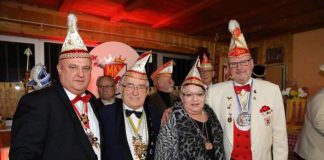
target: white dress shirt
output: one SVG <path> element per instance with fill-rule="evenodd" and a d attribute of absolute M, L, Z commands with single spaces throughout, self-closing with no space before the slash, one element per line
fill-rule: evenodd
<path fill-rule="evenodd" d="M 88 114 L 90 130 L 94 135 L 94 136 L 98 138 L 98 141 L 100 145 L 100 137 L 99 124 L 95 114 L 92 108 L 90 103 L 89 102 L 87 103 L 88 109 Z M 84 112 L 83 103 L 82 101 L 78 101 L 75 105 L 80 114 Z M 98 158 L 98 160 L 101 160 L 101 154 L 100 147 L 98 148 L 94 146 L 92 146 Z M 64 88 L 64 89 L 68 96 L 71 102 L 77 95 L 75 95 Z M 80 96 L 84 96 L 86 94 L 84 93 Z M 81 121 L 80 122 L 81 124 Z"/>
<path fill-rule="evenodd" d="M 134 160 L 136 156 L 135 155 L 133 141 L 133 136 L 135 136 L 133 129 L 126 115 L 125 111 L 126 109 L 130 110 L 134 110 L 129 107 L 124 103 L 123 106 L 123 111 L 125 126 L 126 133 L 128 145 L 132 155 L 132 156 Z M 143 112 L 142 113 L 143 116 L 142 121 L 140 125 L 139 132 L 139 133 L 142 137 L 142 142 L 146 144 L 148 144 L 148 133 L 146 115 L 143 107 L 141 107 L 135 110 L 135 111 Z M 131 114 L 131 116 L 130 117 L 133 122 L 133 124 L 134 124 L 136 128 L 140 119 L 141 118 L 137 118 L 135 114 Z"/>

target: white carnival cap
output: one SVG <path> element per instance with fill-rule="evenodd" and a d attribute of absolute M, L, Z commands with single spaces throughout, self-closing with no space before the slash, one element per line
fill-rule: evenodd
<path fill-rule="evenodd" d="M 67 22 L 68 30 L 67 35 L 64 42 L 62 47 L 60 57 L 59 55 L 59 60 L 73 58 L 91 58 L 85 45 L 83 41 L 78 32 L 77 25 L 77 17 L 73 14 L 69 14 L 68 17 L 68 24 Z"/>
<path fill-rule="evenodd" d="M 188 74 L 187 75 L 184 81 L 181 86 L 183 86 L 187 85 L 192 84 L 200 86 L 205 89 L 206 87 L 204 83 L 202 82 L 201 77 L 200 75 L 197 67 L 201 66 L 200 65 L 200 62 L 199 57 L 198 57 L 195 63 Z"/>
<path fill-rule="evenodd" d="M 145 68 L 145 66 L 149 58 L 151 57 L 152 51 L 148 51 L 144 53 L 140 55 L 140 56 L 131 68 L 126 71 L 125 76 L 128 76 L 133 77 L 139 79 L 148 80 Z"/>
<path fill-rule="evenodd" d="M 247 46 L 243 33 L 241 33 L 241 31 L 239 23 L 235 20 L 231 20 L 230 19 L 228 28 L 232 35 L 232 36 L 229 48 L 228 57 L 239 57 L 247 55 L 250 55 L 250 52 Z"/>

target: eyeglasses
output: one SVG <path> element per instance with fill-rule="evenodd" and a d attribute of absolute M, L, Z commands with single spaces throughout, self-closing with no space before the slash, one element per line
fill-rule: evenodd
<path fill-rule="evenodd" d="M 124 85 L 126 84 L 121 84 L 122 88 L 123 87 L 128 91 L 135 91 L 136 88 L 138 92 L 142 92 L 147 90 L 148 87 L 145 85 L 141 85 L 135 86 L 134 84 L 128 83 L 129 84 Z"/>
<path fill-rule="evenodd" d="M 103 89 L 115 88 L 115 85 L 113 84 L 111 85 L 99 85 L 96 87 Z"/>
<path fill-rule="evenodd" d="M 237 65 L 240 64 L 240 66 L 246 66 L 250 63 L 248 62 L 253 58 L 249 58 L 251 59 L 241 61 L 239 62 L 233 62 L 229 63 L 229 67 L 231 68 L 235 68 L 239 66 Z"/>
<path fill-rule="evenodd" d="M 183 96 L 189 98 L 195 98 L 193 97 L 203 98 L 205 96 L 205 92 L 199 92 L 197 93 L 182 93 Z"/>
<path fill-rule="evenodd" d="M 213 73 L 213 70 L 199 70 L 199 73 L 202 74 L 206 74 Z"/>

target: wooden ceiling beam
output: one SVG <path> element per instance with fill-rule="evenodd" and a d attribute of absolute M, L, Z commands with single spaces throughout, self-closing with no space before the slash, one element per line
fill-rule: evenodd
<path fill-rule="evenodd" d="M 59 3 L 58 10 L 59 12 L 63 12 L 66 13 L 70 11 L 70 9 L 74 2 L 74 0 L 61 0 L 60 5 Z"/>
<path fill-rule="evenodd" d="M 173 21 L 182 17 L 185 17 L 196 13 L 208 7 L 209 7 L 217 2 L 221 1 L 219 0 L 205 0 L 183 11 L 179 12 L 176 14 L 168 18 L 162 20 L 156 23 L 151 26 L 152 28 L 156 28 L 157 29 L 165 26 L 169 24 Z"/>
<path fill-rule="evenodd" d="M 253 34 L 256 32 L 269 31 L 273 29 L 279 28 L 279 29 L 283 27 L 288 26 L 306 23 L 308 19 L 309 21 L 309 17 L 315 17 L 313 18 L 319 17 L 323 17 L 324 15 L 324 13 L 322 9 L 316 9 L 318 10 L 313 10 L 310 12 L 309 13 L 303 12 L 299 14 L 297 14 L 288 18 L 284 18 L 280 20 L 275 19 L 271 21 L 267 21 L 267 23 L 265 23 L 258 25 L 250 27 L 247 27 L 243 30 L 242 30 L 246 35 Z"/>
<path fill-rule="evenodd" d="M 110 18 L 110 21 L 114 22 L 118 22 L 120 21 L 131 12 L 137 9 L 138 8 L 140 8 L 145 5 L 148 1 L 149 0 L 134 0 L 130 1 L 124 5 L 125 6 L 114 13 L 112 15 Z"/>
<path fill-rule="evenodd" d="M 188 34 L 193 35 L 198 34 L 202 31 L 206 30 L 210 28 L 215 27 L 215 28 L 220 25 L 228 24 L 229 20 L 235 17 L 235 19 L 240 20 L 248 19 L 250 18 L 261 14 L 270 13 L 274 10 L 278 8 L 280 8 L 288 5 L 291 3 L 295 3 L 293 2 L 297 0 L 290 0 L 292 1 L 287 0 L 285 1 L 281 1 L 277 3 L 274 3 L 272 2 L 268 5 L 261 8 L 257 8 L 252 10 L 253 11 L 241 13 L 234 15 L 227 16 L 222 18 L 222 20 L 211 23 L 195 29 L 190 31 Z"/>
<path fill-rule="evenodd" d="M 147 27 L 143 27 L 139 25 L 134 25 L 123 23 L 110 23 L 104 22 L 104 20 L 95 16 L 83 15 L 77 15 L 78 19 L 78 26 L 79 32 L 83 39 L 87 43 L 99 43 L 109 41 L 117 41 L 129 44 L 130 46 L 140 48 L 150 48 L 158 50 L 163 50 L 173 52 L 186 53 L 195 54 L 196 48 L 200 46 L 212 49 L 214 45 L 214 43 L 208 40 L 199 37 L 189 36 L 182 33 L 157 30 L 153 30 Z M 33 6 L 25 5 L 18 3 L 5 1 L 7 2 L 0 2 L 0 34 L 24 36 L 49 39 L 63 41 L 67 31 L 66 22 L 67 14 L 47 9 L 43 9 Z"/>

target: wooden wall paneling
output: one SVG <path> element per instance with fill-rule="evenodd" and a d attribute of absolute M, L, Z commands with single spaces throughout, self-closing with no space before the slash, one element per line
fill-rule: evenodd
<path fill-rule="evenodd" d="M 139 26 L 130 24 L 109 22 L 106 21 L 102 18 L 81 14 L 77 14 L 79 31 L 86 44 L 97 44 L 109 41 L 117 41 L 125 43 L 133 47 L 153 49 L 174 52 L 178 52 L 191 54 L 195 54 L 195 49 L 200 46 L 207 48 L 211 51 L 214 47 L 214 41 L 205 38 L 190 36 L 182 33 L 174 32 L 152 29 L 148 27 Z M 0 33 L 32 37 L 58 40 L 63 41 L 65 37 L 67 28 L 66 27 L 66 20 L 67 13 L 62 13 L 50 10 L 24 5 L 19 3 L 4 1 L 6 2 L 0 2 Z"/>

